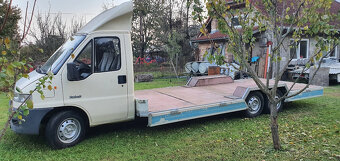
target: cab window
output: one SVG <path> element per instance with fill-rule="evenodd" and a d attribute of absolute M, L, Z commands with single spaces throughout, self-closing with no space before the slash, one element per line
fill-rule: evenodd
<path fill-rule="evenodd" d="M 76 58 L 74 62 L 78 68 L 79 70 L 80 78 L 83 79 L 87 78 L 88 76 L 92 74 L 92 56 L 93 46 L 92 39 L 84 48 L 80 53 L 77 58 Z"/>
<path fill-rule="evenodd" d="M 94 59 L 95 57 L 94 66 L 94 72 L 98 73 L 103 72 L 116 71 L 120 70 L 121 66 L 121 59 L 120 46 L 120 42 L 118 38 L 112 37 L 108 38 L 106 37 L 104 38 L 97 38 L 94 40 L 95 52 Z"/>

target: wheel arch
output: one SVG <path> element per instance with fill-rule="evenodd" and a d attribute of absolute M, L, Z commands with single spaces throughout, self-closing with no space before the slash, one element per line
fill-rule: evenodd
<path fill-rule="evenodd" d="M 237 88 L 234 93 L 233 95 L 236 96 L 238 96 L 244 99 L 246 99 L 251 92 L 255 92 L 257 91 L 261 93 L 265 99 L 268 99 L 265 93 L 261 91 L 258 87 L 250 88 L 251 87 L 246 88 L 242 87 L 237 87 Z M 280 85 L 277 89 L 281 91 L 284 95 L 288 90 L 286 85 Z"/>
<path fill-rule="evenodd" d="M 55 114 L 62 111 L 68 111 L 66 110 L 74 111 L 78 113 L 84 118 L 86 122 L 84 123 L 88 126 L 90 126 L 91 120 L 89 114 L 84 110 L 78 107 L 72 106 L 63 106 L 59 107 L 52 108 L 54 109 L 50 111 L 42 118 L 40 125 L 40 133 L 46 125 L 50 118 Z"/>

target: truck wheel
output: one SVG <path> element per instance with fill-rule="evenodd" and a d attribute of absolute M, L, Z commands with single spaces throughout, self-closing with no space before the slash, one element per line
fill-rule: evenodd
<path fill-rule="evenodd" d="M 261 114 L 263 110 L 264 104 L 264 100 L 263 96 L 260 92 L 257 91 L 249 93 L 249 94 L 246 99 L 246 103 L 249 109 L 245 110 L 245 115 L 248 117 L 252 118 L 257 116 Z"/>
<path fill-rule="evenodd" d="M 277 104 L 277 108 L 278 112 L 282 111 L 284 104 L 284 100 L 283 100 Z M 266 103 L 264 110 L 264 112 L 269 114 L 271 110 L 270 111 L 269 100 L 267 100 Z M 276 98 L 279 98 L 283 96 L 283 93 L 279 90 L 277 90 L 277 94 Z"/>
<path fill-rule="evenodd" d="M 75 145 L 81 141 L 84 137 L 86 128 L 84 118 L 80 116 L 80 115 L 73 111 L 63 111 L 58 113 L 51 117 L 47 124 L 45 131 L 45 136 L 48 142 L 52 148 L 56 149 L 60 149 L 70 147 Z"/>

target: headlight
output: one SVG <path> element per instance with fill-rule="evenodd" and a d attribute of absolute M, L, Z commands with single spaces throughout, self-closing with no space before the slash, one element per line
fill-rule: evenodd
<path fill-rule="evenodd" d="M 29 97 L 31 96 L 28 94 L 23 94 L 15 93 L 14 96 L 13 101 L 22 103 L 23 102 Z"/>

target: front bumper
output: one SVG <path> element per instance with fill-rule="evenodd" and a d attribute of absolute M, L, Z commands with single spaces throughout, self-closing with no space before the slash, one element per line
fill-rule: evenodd
<path fill-rule="evenodd" d="M 19 120 L 17 118 L 13 118 L 10 122 L 10 126 L 12 130 L 16 133 L 21 134 L 38 135 L 41 122 L 44 117 L 49 111 L 53 110 L 53 108 L 43 108 L 41 109 L 31 109 L 28 116 L 23 116 L 23 119 L 26 121 L 21 121 L 21 124 L 19 124 Z"/>

